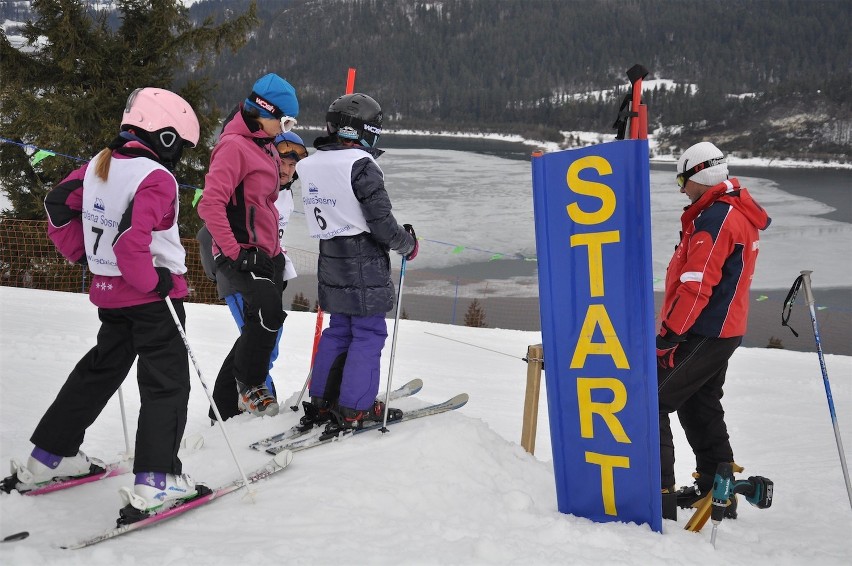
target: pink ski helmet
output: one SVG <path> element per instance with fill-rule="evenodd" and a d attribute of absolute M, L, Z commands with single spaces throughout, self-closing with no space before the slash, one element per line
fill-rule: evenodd
<path fill-rule="evenodd" d="M 153 134 L 167 128 L 172 128 L 187 146 L 193 147 L 198 143 L 200 132 L 199 122 L 194 111 L 188 102 L 180 96 L 170 91 L 158 88 L 148 87 L 134 90 L 128 98 L 121 121 L 122 130 L 126 126 L 130 128 L 140 129 Z"/>

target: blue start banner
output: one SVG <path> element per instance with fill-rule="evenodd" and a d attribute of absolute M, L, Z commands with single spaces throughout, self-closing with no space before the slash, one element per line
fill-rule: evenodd
<path fill-rule="evenodd" d="M 533 156 L 532 167 L 541 318 L 548 406 L 559 511 L 602 522 L 615 521 L 646 523 L 655 531 L 662 532 L 658 415 L 651 246 L 649 154 L 647 140 L 623 140 L 580 149 Z"/>

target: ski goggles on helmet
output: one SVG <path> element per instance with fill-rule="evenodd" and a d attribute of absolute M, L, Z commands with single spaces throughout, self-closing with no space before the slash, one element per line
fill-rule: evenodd
<path fill-rule="evenodd" d="M 297 161 L 303 159 L 308 156 L 307 150 L 304 146 L 290 141 L 285 140 L 278 143 L 276 147 L 280 157 L 283 158 L 291 156 L 291 155 L 295 157 Z"/>
<path fill-rule="evenodd" d="M 679 188 L 683 188 L 688 180 L 694 175 L 707 168 L 726 163 L 725 157 L 718 157 L 697 164 L 691 168 L 684 171 L 676 176 L 677 184 Z"/>
<path fill-rule="evenodd" d="M 285 115 L 280 117 L 280 121 L 283 132 L 288 132 L 292 130 L 297 124 L 296 118 L 289 116 Z"/>

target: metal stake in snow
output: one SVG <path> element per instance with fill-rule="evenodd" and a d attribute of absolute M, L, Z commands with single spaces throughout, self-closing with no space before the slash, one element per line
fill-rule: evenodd
<path fill-rule="evenodd" d="M 815 308 L 815 302 L 811 286 L 810 274 L 813 272 L 809 270 L 803 270 L 801 273 L 802 282 L 805 290 L 806 300 L 809 308 L 815 339 L 817 351 L 826 393 L 833 427 L 846 486 L 847 493 L 850 503 L 850 507 L 852 507 L 852 485 L 850 485 L 850 478 L 847 466 L 831 391 L 827 371 L 825 364 L 817 322 Z"/>
<path fill-rule="evenodd" d="M 253 497 L 254 493 L 246 474 L 237 457 L 234 450 L 220 413 L 203 377 L 199 366 L 193 353 L 179 318 L 175 310 L 170 297 L 166 296 L 165 301 L 187 350 L 189 356 L 193 364 L 204 391 L 207 396 L 227 444 L 247 490 L 247 495 Z"/>

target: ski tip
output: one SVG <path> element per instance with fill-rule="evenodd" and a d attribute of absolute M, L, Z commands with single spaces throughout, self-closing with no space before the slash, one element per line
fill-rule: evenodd
<path fill-rule="evenodd" d="M 22 531 L 17 533 L 7 536 L 2 539 L 2 542 L 10 542 L 22 540 L 28 538 L 30 534 L 28 531 Z"/>
<path fill-rule="evenodd" d="M 278 466 L 285 468 L 291 463 L 293 459 L 293 455 L 292 451 L 288 450 L 283 450 L 275 455 L 273 459 Z"/>
<path fill-rule="evenodd" d="M 462 393 L 457 395 L 450 400 L 450 403 L 456 406 L 457 409 L 465 405 L 469 400 L 469 395 L 466 393 Z"/>

